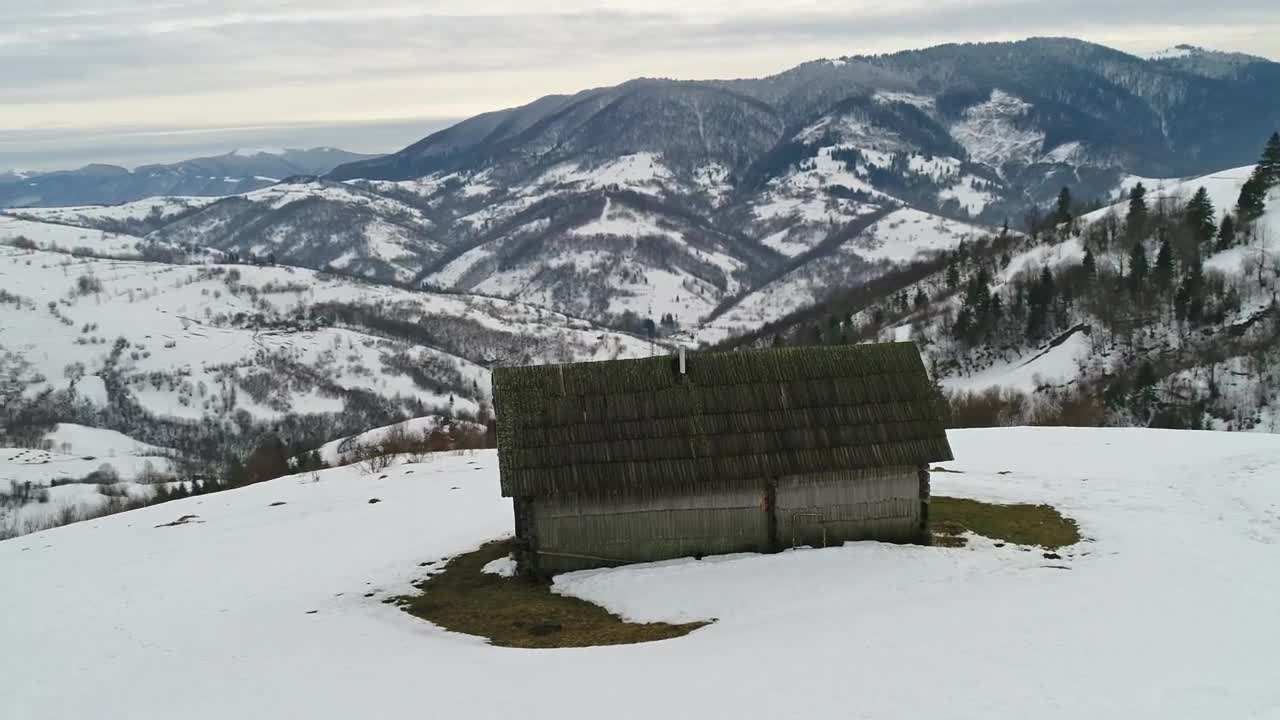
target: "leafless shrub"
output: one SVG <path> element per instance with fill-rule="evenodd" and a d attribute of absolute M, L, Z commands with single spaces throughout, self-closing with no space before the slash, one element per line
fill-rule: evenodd
<path fill-rule="evenodd" d="M 390 466 L 394 459 L 394 455 L 384 453 L 381 444 L 365 444 L 357 446 L 350 451 L 350 456 L 353 462 L 357 464 L 365 471 L 369 473 L 380 472 Z"/>
<path fill-rule="evenodd" d="M 946 397 L 946 419 L 948 428 L 972 428 L 1030 426 L 1100 427 L 1108 424 L 1110 412 L 1096 393 L 1078 387 L 1051 389 L 1032 394 L 1005 387 L 995 387 L 980 391 L 949 392 Z"/>
<path fill-rule="evenodd" d="M 97 486 L 98 493 L 103 496 L 109 498 L 124 498 L 129 496 L 127 487 L 118 483 L 111 484 L 103 483 Z"/>

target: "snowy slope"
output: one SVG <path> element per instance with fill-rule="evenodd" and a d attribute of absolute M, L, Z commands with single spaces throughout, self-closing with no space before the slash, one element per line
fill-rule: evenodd
<path fill-rule="evenodd" d="M 971 375 L 954 375 L 943 379 L 941 384 L 948 389 L 961 391 L 980 390 L 996 386 L 1010 388 L 1029 393 L 1046 386 L 1065 384 L 1078 377 L 1088 361 L 1093 348 L 1086 334 L 1076 333 L 1063 343 L 1011 362 L 1001 362 Z"/>
<path fill-rule="evenodd" d="M 545 173 L 532 183 L 532 187 L 545 191 L 548 186 L 566 186 L 578 189 L 606 189 L 614 186 L 654 195 L 662 194 L 665 186 L 674 181 L 674 173 L 662 163 L 661 157 L 648 152 L 624 155 L 593 168 L 586 168 L 574 163 L 558 165 Z"/>
<path fill-rule="evenodd" d="M 1084 216 L 1081 220 L 1086 223 L 1097 221 L 1112 211 L 1122 214 L 1126 211 L 1129 192 L 1140 183 L 1145 187 L 1148 206 L 1155 208 L 1162 201 L 1184 207 L 1200 187 L 1205 187 L 1220 217 L 1225 213 L 1234 211 L 1241 188 L 1251 175 L 1255 166 L 1249 165 L 1220 171 L 1208 175 L 1191 178 L 1153 178 L 1130 176 L 1122 180 L 1115 205 Z"/>
<path fill-rule="evenodd" d="M 0 535 L 22 533 L 47 526 L 53 518 L 69 509 L 88 511 L 106 503 L 109 498 L 100 492 L 97 483 L 81 484 L 82 478 L 109 467 L 121 481 L 113 490 L 133 496 L 146 496 L 155 491 L 150 483 L 169 474 L 172 469 L 171 451 L 141 443 L 118 432 L 72 424 L 60 423 L 39 441 L 47 449 L 25 448 L 0 448 L 0 495 L 13 493 L 12 484 L 30 483 L 36 488 L 37 498 L 27 503 L 0 502 Z"/>
<path fill-rule="evenodd" d="M 1091 341 L 1085 333 L 1078 333 L 1056 347 L 1030 347 L 1019 356 L 1006 357 L 976 371 L 962 371 L 944 378 L 944 384 L 951 389 L 978 391 L 998 385 L 1029 392 L 1047 385 L 1067 385 L 1091 370 L 1095 375 L 1122 357 Z M 1121 223 L 1127 212 L 1127 199 L 1110 206 L 1083 216 L 1078 221 L 1080 234 L 1070 234 L 1049 244 L 1037 244 L 1011 256 L 1008 263 L 995 274 L 992 290 L 1002 290 L 1016 277 L 1048 268 L 1055 273 L 1084 262 L 1086 236 L 1093 227 L 1105 222 Z M 1256 221 L 1255 237 L 1249 242 L 1212 255 L 1205 259 L 1205 270 L 1221 272 L 1229 282 L 1240 283 L 1250 291 L 1257 290 L 1256 268 L 1260 258 L 1264 265 L 1264 279 L 1274 282 L 1273 271 L 1265 269 L 1280 257 L 1280 188 L 1271 192 L 1264 215 Z M 1126 193 L 1141 182 L 1146 189 L 1148 207 L 1183 208 L 1201 186 L 1206 189 L 1219 219 L 1234 209 L 1241 187 L 1253 172 L 1253 165 L 1193 178 L 1126 178 L 1122 185 Z M 1225 384 L 1232 384 L 1231 378 L 1251 378 L 1234 391 L 1221 390 L 1228 404 L 1248 416 L 1258 409 L 1264 420 L 1256 428 L 1265 430 L 1273 425 L 1266 421 L 1269 409 L 1255 407 L 1268 393 L 1257 386 L 1257 372 L 1250 372 L 1243 358 L 1229 358 L 1212 370 L 1222 373 Z M 1169 352 L 1184 342 L 1177 328 L 1160 322 L 1147 324 L 1141 331 L 1142 346 Z M 1218 331 L 1264 310 L 1271 302 L 1271 292 L 1263 290 L 1219 326 Z M 1116 247 L 1111 254 L 1099 253 L 1094 262 L 1119 272 L 1127 260 L 1127 247 Z M 951 299 L 952 307 L 959 308 L 959 296 Z M 1182 381 L 1189 382 L 1192 373 L 1182 373 Z M 1150 255 L 1154 256 L 1154 241 L 1148 241 Z M 1086 324 L 1101 327 L 1099 322 L 1086 320 Z"/>
<path fill-rule="evenodd" d="M 910 208 L 902 208 L 891 212 L 825 254 L 814 256 L 775 280 L 754 290 L 740 299 L 726 312 L 705 322 L 695 333 L 699 342 L 716 343 L 734 335 L 750 331 L 817 303 L 838 289 L 856 287 L 900 264 L 955 248 L 962 242 L 993 234 L 993 229 L 952 220 Z"/>
<path fill-rule="evenodd" d="M 434 223 L 418 208 L 385 196 L 343 184 L 311 181 L 284 183 L 220 200 L 153 232 L 150 237 L 178 244 L 195 244 L 262 257 L 273 255 L 281 262 L 313 268 L 329 267 L 374 279 L 410 282 L 423 267 L 443 253 L 446 244 L 437 236 Z"/>
<path fill-rule="evenodd" d="M 721 300 L 741 290 L 747 263 L 727 245 L 725 236 L 710 227 L 694 222 L 665 206 L 631 193 L 606 192 L 577 196 L 562 203 L 544 203 L 522 214 L 518 222 L 504 226 L 492 239 L 480 243 L 427 277 L 424 285 L 516 299 L 553 310 L 604 322 L 615 321 L 628 313 L 656 320 L 670 313 L 687 324 L 704 318 Z"/>
<path fill-rule="evenodd" d="M 118 223 L 133 221 L 138 222 L 146 221 L 159 222 L 169 221 L 180 215 L 216 202 L 220 197 L 174 196 L 159 196 L 117 205 L 105 205 L 49 208 L 26 208 L 11 212 L 31 219 L 89 228 L 96 228 Z"/>
<path fill-rule="evenodd" d="M 409 420 L 395 425 L 371 429 L 360 434 L 326 443 L 318 449 L 321 460 L 328 465 L 335 467 L 353 462 L 353 456 L 358 449 L 377 446 L 393 433 L 401 432 L 415 440 L 419 440 L 436 429 L 446 427 L 452 422 L 449 418 L 438 416 L 428 416 Z"/>
<path fill-rule="evenodd" d="M 341 412 L 344 406 L 339 389 L 365 390 L 381 397 L 416 398 L 430 407 L 475 412 L 488 395 L 488 364 L 559 361 L 647 354 L 648 345 L 630 336 L 602 331 L 589 323 L 519 303 L 466 295 L 430 294 L 368 284 L 294 268 L 238 266 L 183 266 L 97 259 L 0 247 L 0 284 L 18 300 L 0 304 L 0 348 L 21 355 L 30 366 L 27 398 L 45 389 L 75 388 L 77 394 L 96 406 L 107 402 L 99 374 L 110 365 L 123 374 L 132 395 L 145 408 L 160 415 L 193 419 L 223 417 L 241 407 L 257 418 L 272 419 L 288 412 Z M 386 337 L 360 325 L 334 326 L 333 308 L 345 308 L 417 325 L 435 344 Z M 404 359 L 440 378 L 439 384 L 424 386 L 409 376 L 403 366 Z M 126 346 L 115 361 L 110 358 L 119 338 Z M 291 380 L 278 375 L 290 367 L 299 374 Z M 78 291 L 80 284 L 97 290 Z"/>
<path fill-rule="evenodd" d="M 139 257 L 145 244 L 142 238 L 132 235 L 55 223 L 34 221 L 6 215 L 0 215 L 0 244 L 10 244 L 21 239 L 30 240 L 38 249 L 122 257 Z"/>
<path fill-rule="evenodd" d="M 166 449 L 142 443 L 119 432 L 69 423 L 59 423 L 43 438 L 55 449 L 64 453 L 112 458 L 119 457 L 152 457 L 166 454 Z"/>
<path fill-rule="evenodd" d="M 951 127 L 952 134 L 974 160 L 1000 170 L 1009 163 L 1032 164 L 1044 146 L 1045 135 L 1042 131 L 1023 127 L 1021 121 L 1032 108 L 1030 104 L 1018 97 L 996 88 L 988 100 L 967 109 L 962 120 Z"/>
<path fill-rule="evenodd" d="M 719 619 L 688 637 L 653 644 L 558 651 L 510 650 L 440 630 L 379 601 L 410 590 L 422 563 L 459 553 L 510 531 L 510 503 L 499 496 L 495 454 L 447 457 L 370 476 L 345 468 L 172 503 L 0 543 L 0 573 L 24 579 L 0 591 L 1 704 L 11 716 L 46 720 L 100 716 L 223 718 L 294 714 L 316 719 L 416 715 L 476 718 L 832 717 L 919 718 L 1265 718 L 1275 715 L 1280 639 L 1273 605 L 1280 579 L 1269 571 L 1280 535 L 1280 440 L 1267 436 L 1045 429 L 953 432 L 959 474 L 934 474 L 934 493 L 998 501 L 1047 502 L 1078 519 L 1088 540 L 1051 561 L 1032 551 L 976 541 L 963 550 L 856 543 L 839 548 L 682 561 L 560 576 L 557 590 L 593 599 L 633 619 Z M 526 700 L 574 677 L 575 689 L 545 703 Z M 145 692 L 119 693 L 140 678 L 148 678 Z M 158 528 L 185 515 L 196 515 L 187 525 Z"/>

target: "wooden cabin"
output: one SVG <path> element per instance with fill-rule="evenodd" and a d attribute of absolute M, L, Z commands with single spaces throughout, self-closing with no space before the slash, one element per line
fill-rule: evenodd
<path fill-rule="evenodd" d="M 910 342 L 687 354 L 616 361 L 495 369 L 493 379 L 502 494 L 514 500 L 517 561 L 521 573 L 539 576 L 612 565 L 739 552 L 773 552 L 797 546 L 830 546 L 853 540 L 928 542 L 929 463 L 953 459 L 934 392 L 918 350 Z"/>

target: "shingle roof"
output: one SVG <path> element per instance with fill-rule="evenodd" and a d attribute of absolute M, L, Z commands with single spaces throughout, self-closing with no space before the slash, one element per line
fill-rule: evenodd
<path fill-rule="evenodd" d="M 537 496 L 579 492 L 604 493 L 755 479 L 846 468 L 920 464 L 953 458 L 920 354 L 911 342 L 867 345 L 779 348 L 761 351 L 690 353 L 681 377 L 676 356 L 614 361 L 495 369 L 493 379 L 502 489 L 504 496 Z"/>

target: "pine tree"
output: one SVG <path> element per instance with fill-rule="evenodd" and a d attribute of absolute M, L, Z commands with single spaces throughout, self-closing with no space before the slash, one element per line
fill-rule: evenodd
<path fill-rule="evenodd" d="M 1217 247 L 1220 252 L 1234 246 L 1236 242 L 1235 233 L 1235 223 L 1233 218 L 1229 213 L 1224 217 L 1218 229 L 1217 242 Z"/>
<path fill-rule="evenodd" d="M 1237 204 L 1237 215 L 1241 222 L 1248 223 L 1258 219 L 1265 212 L 1265 201 L 1267 190 L 1260 168 L 1243 184 Z"/>
<path fill-rule="evenodd" d="M 1188 260 L 1185 273 L 1175 298 L 1175 312 L 1179 320 L 1186 320 L 1194 323 L 1199 321 L 1203 315 L 1204 301 L 1204 285 L 1203 268 L 1201 258 L 1198 253 Z"/>
<path fill-rule="evenodd" d="M 231 488 L 243 486 L 249 482 L 248 472 L 238 458 L 232 458 L 228 463 L 224 475 L 224 485 Z"/>
<path fill-rule="evenodd" d="M 1187 224 L 1195 236 L 1198 246 L 1204 251 L 1213 248 L 1213 241 L 1217 231 L 1216 218 L 1216 211 L 1205 187 L 1201 186 L 1186 207 L 1185 218 Z"/>
<path fill-rule="evenodd" d="M 954 263 L 948 266 L 946 276 L 946 284 L 949 289 L 955 289 L 959 284 L 960 277 L 958 267 Z"/>
<path fill-rule="evenodd" d="M 929 299 L 923 288 L 920 288 L 914 298 L 914 306 L 916 310 L 920 310 L 924 308 L 928 305 Z"/>
<path fill-rule="evenodd" d="M 1154 268 L 1154 275 L 1161 288 L 1167 288 L 1173 276 L 1173 250 L 1169 240 L 1166 236 L 1160 244 Z M 1143 262 L 1145 262 L 1145 253 L 1142 253 L 1143 257 Z M 1141 246 L 1137 246 L 1140 251 Z"/>
<path fill-rule="evenodd" d="M 1148 363 L 1143 363 L 1139 369 L 1135 381 L 1135 391 L 1133 397 L 1134 410 L 1140 417 L 1148 415 L 1157 398 L 1156 393 L 1156 387 L 1157 379 L 1153 367 Z"/>
<path fill-rule="evenodd" d="M 1040 276 L 1039 285 L 1046 304 L 1051 303 L 1055 297 L 1055 284 L 1053 275 L 1049 267 L 1045 266 L 1042 270 Z"/>
<path fill-rule="evenodd" d="M 1131 248 L 1129 282 L 1130 290 L 1136 294 L 1142 289 L 1150 270 L 1145 250 L 1141 242 L 1135 242 Z"/>
<path fill-rule="evenodd" d="M 1131 191 L 1130 196 L 1128 214 L 1126 220 L 1126 233 L 1130 240 L 1135 241 L 1142 239 L 1146 233 L 1148 222 L 1148 210 L 1146 202 L 1146 189 L 1142 183 L 1138 183 Z"/>
<path fill-rule="evenodd" d="M 1262 178 L 1264 186 L 1268 190 L 1280 184 L 1280 131 L 1272 135 L 1265 146 L 1258 170 Z"/>
<path fill-rule="evenodd" d="M 1064 187 L 1058 195 L 1055 217 L 1056 223 L 1061 224 L 1069 223 L 1073 220 L 1071 209 L 1072 200 L 1069 188 Z"/>
<path fill-rule="evenodd" d="M 1194 295 L 1197 296 L 1201 294 L 1204 288 L 1203 263 L 1202 258 L 1198 253 L 1186 261 L 1185 272 L 1185 281 Z"/>
<path fill-rule="evenodd" d="M 1038 281 L 1033 284 L 1028 294 L 1028 312 L 1027 335 L 1029 340 L 1036 341 L 1043 337 L 1048 328 L 1048 322 L 1055 297 L 1055 285 L 1053 276 L 1049 268 L 1045 266 L 1042 270 Z"/>
<path fill-rule="evenodd" d="M 1148 363 L 1143 363 L 1140 367 L 1135 380 L 1135 386 L 1140 389 L 1154 386 L 1157 381 L 1153 367 Z"/>
<path fill-rule="evenodd" d="M 1087 277 L 1091 278 L 1096 277 L 1096 260 L 1091 248 L 1086 248 L 1082 266 Z"/>
<path fill-rule="evenodd" d="M 272 432 L 263 437 L 250 457 L 245 467 L 249 482 L 257 483 L 290 474 L 290 468 L 286 455 L 284 443 Z"/>

